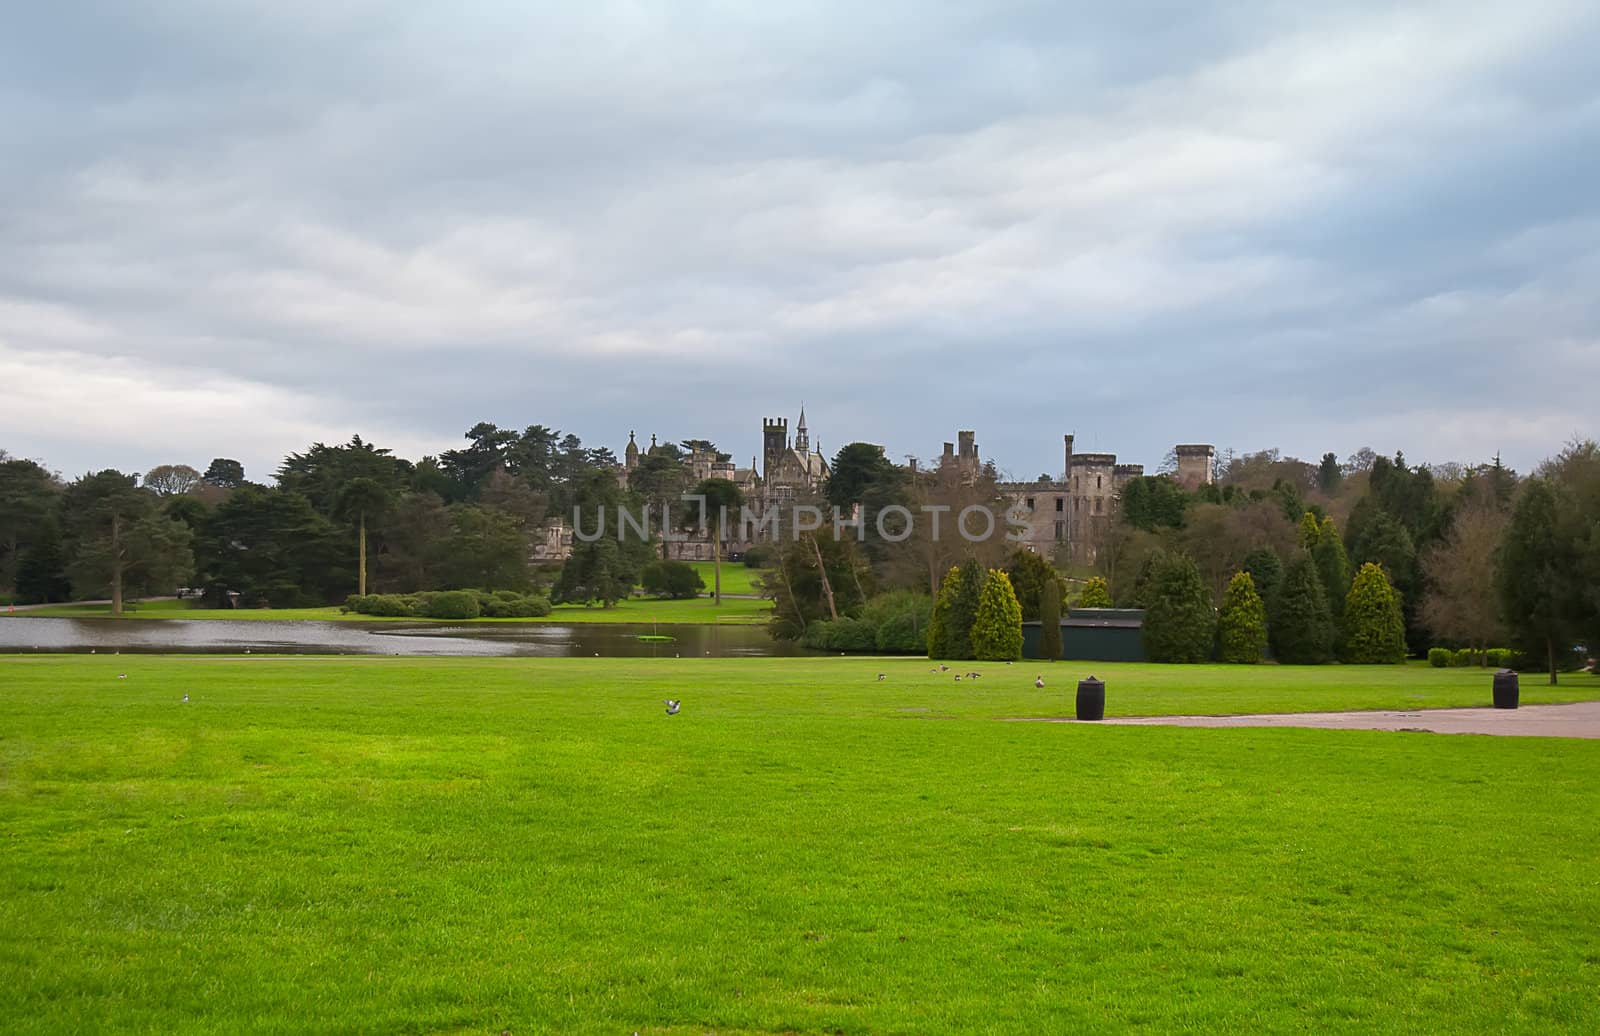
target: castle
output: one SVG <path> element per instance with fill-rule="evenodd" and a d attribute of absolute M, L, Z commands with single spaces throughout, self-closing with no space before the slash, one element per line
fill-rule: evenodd
<path fill-rule="evenodd" d="M 1063 554 L 1070 563 L 1093 564 L 1116 519 L 1122 490 L 1128 482 L 1145 474 L 1142 464 L 1119 464 L 1114 453 L 1075 453 L 1073 434 L 1063 436 L 1064 460 L 1061 477 L 1030 482 L 999 482 L 997 487 L 1009 503 L 1007 519 L 1018 528 L 1024 548 L 1049 556 Z M 1177 445 L 1177 481 L 1190 490 L 1214 481 L 1215 447 L 1203 444 Z M 945 442 L 939 468 L 969 481 L 977 478 L 982 468 L 973 430 L 958 431 L 958 443 Z"/>

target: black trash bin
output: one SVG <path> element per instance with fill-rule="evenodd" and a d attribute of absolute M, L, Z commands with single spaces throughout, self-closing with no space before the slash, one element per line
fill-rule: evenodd
<path fill-rule="evenodd" d="M 1502 669 L 1494 674 L 1493 683 L 1493 707 L 1499 709 L 1517 709 L 1519 705 L 1519 680 L 1518 673 L 1509 669 Z"/>
<path fill-rule="evenodd" d="M 1101 681 L 1091 676 L 1078 682 L 1076 701 L 1076 718 L 1081 721 L 1098 721 L 1103 719 L 1105 707 L 1105 684 Z"/>

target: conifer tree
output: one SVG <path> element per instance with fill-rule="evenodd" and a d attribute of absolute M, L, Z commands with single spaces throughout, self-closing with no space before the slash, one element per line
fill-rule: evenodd
<path fill-rule="evenodd" d="M 984 579 L 982 570 L 974 559 L 968 558 L 960 564 L 960 579 L 947 614 L 947 641 L 948 657 L 954 659 L 973 659 L 972 630 L 975 622 Z"/>
<path fill-rule="evenodd" d="M 1322 664 L 1332 660 L 1335 630 L 1329 614 L 1326 594 L 1319 581 L 1314 563 L 1309 555 L 1303 553 L 1290 564 L 1281 587 L 1275 612 L 1269 616 L 1269 640 L 1278 661 L 1290 664 Z"/>
<path fill-rule="evenodd" d="M 1321 538 L 1321 526 L 1315 514 L 1307 510 L 1302 516 L 1299 525 L 1299 537 L 1301 548 L 1309 552 L 1315 549 Z"/>
<path fill-rule="evenodd" d="M 1147 658 L 1155 662 L 1190 663 L 1207 661 L 1211 656 L 1216 628 L 1216 617 L 1209 591 L 1194 561 L 1184 554 L 1167 555 L 1152 572 L 1144 625 L 1144 641 Z"/>
<path fill-rule="evenodd" d="M 931 614 L 928 631 L 928 658 L 937 660 L 955 657 L 950 654 L 949 637 L 950 612 L 956 597 L 959 593 L 962 574 L 959 566 L 952 566 L 942 581 Z"/>
<path fill-rule="evenodd" d="M 1039 656 L 1046 661 L 1058 660 L 1062 654 L 1061 630 L 1060 626 L 1061 614 L 1061 599 L 1058 586 L 1055 592 L 1046 592 L 1041 595 L 1040 606 L 1040 629 Z"/>
<path fill-rule="evenodd" d="M 1260 662 L 1267 647 L 1267 631 L 1265 606 L 1249 573 L 1241 571 L 1233 576 L 1227 589 L 1219 618 L 1219 660 L 1226 663 L 1252 664 Z"/>
<path fill-rule="evenodd" d="M 1006 571 L 990 569 L 983 583 L 971 635 L 973 658 L 990 661 L 1009 661 L 1021 658 L 1022 640 L 1022 611 Z"/>
<path fill-rule="evenodd" d="M 1079 608 L 1110 608 L 1114 606 L 1107 582 L 1103 576 L 1093 576 L 1085 584 L 1078 604 Z"/>
<path fill-rule="evenodd" d="M 1343 617 L 1342 655 L 1345 661 L 1351 663 L 1402 663 L 1406 655 L 1405 627 L 1398 596 L 1380 565 L 1368 562 L 1359 570 L 1349 591 Z"/>
<path fill-rule="evenodd" d="M 1351 585 L 1350 563 L 1342 540 L 1332 519 L 1328 518 L 1321 523 L 1318 540 L 1311 552 L 1318 571 L 1318 577 L 1328 598 L 1330 615 L 1337 626 L 1342 616 L 1346 597 Z"/>

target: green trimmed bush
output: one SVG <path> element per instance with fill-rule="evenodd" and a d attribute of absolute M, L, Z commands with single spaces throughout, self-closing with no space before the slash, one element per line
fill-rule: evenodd
<path fill-rule="evenodd" d="M 1487 665 L 1497 669 L 1507 668 L 1511 660 L 1511 650 L 1504 648 L 1493 648 L 1487 650 Z"/>
<path fill-rule="evenodd" d="M 1465 668 L 1474 666 L 1478 662 L 1477 653 L 1470 648 L 1463 648 L 1455 651 L 1452 660 L 1452 666 Z"/>
<path fill-rule="evenodd" d="M 429 618 L 453 620 L 477 619 L 481 613 L 477 593 L 470 590 L 455 590 L 434 592 L 425 596 L 425 600 L 419 607 L 419 614 Z"/>
<path fill-rule="evenodd" d="M 405 598 L 397 595 L 386 594 L 382 595 L 368 595 L 362 599 L 356 610 L 361 613 L 378 617 L 411 617 L 415 614 L 413 608 L 407 604 Z"/>
<path fill-rule="evenodd" d="M 1429 665 L 1435 668 L 1445 668 L 1453 665 L 1454 654 L 1450 649 L 1439 647 L 1434 647 L 1429 649 L 1427 657 Z"/>
<path fill-rule="evenodd" d="M 1020 659 L 1022 647 L 1022 610 L 1008 575 L 1004 570 L 990 569 L 983 583 L 971 633 L 973 657 L 980 660 L 1005 661 Z"/>
<path fill-rule="evenodd" d="M 1263 659 L 1267 645 L 1266 607 L 1255 588 L 1253 579 L 1249 573 L 1241 571 L 1233 576 L 1227 589 L 1218 621 L 1219 633 L 1219 661 L 1234 664 L 1255 664 Z"/>
<path fill-rule="evenodd" d="M 876 649 L 876 636 L 873 627 L 863 620 L 842 615 L 839 619 L 809 623 L 800 640 L 801 646 L 833 652 L 871 653 Z"/>

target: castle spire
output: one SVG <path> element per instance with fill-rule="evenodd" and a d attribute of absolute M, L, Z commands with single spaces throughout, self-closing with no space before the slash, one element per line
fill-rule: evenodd
<path fill-rule="evenodd" d="M 796 432 L 794 449 L 804 455 L 809 452 L 809 440 L 803 403 L 802 402 Z"/>

